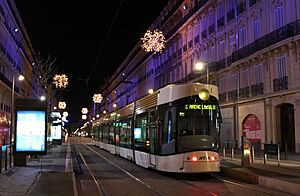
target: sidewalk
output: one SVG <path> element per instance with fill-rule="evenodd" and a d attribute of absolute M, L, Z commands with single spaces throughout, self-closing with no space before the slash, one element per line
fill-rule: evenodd
<path fill-rule="evenodd" d="M 9 196 L 40 195 L 52 195 L 77 196 L 75 177 L 73 172 L 72 159 L 71 149 L 67 142 L 61 145 L 57 145 L 53 146 L 48 150 L 47 154 L 40 159 L 36 159 L 28 160 L 26 166 L 20 167 L 13 167 L 9 169 L 0 175 L 0 196 Z"/>
<path fill-rule="evenodd" d="M 273 189 L 287 193 L 293 195 L 299 195 L 300 191 L 300 155 L 294 155 L 293 160 L 280 160 L 280 166 L 278 166 L 278 161 L 275 159 L 268 159 L 267 163 L 266 165 L 261 157 L 254 157 L 256 158 L 252 164 L 248 167 L 241 167 L 241 159 L 237 155 L 235 159 L 227 158 L 221 158 L 221 172 L 226 176 L 233 179 L 253 184 L 257 184 Z"/>

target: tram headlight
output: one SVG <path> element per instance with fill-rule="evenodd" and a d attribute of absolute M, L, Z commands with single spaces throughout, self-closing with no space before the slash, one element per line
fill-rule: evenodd
<path fill-rule="evenodd" d="M 206 89 L 201 89 L 199 93 L 199 95 L 200 99 L 205 101 L 209 99 L 210 95 L 209 91 Z"/>

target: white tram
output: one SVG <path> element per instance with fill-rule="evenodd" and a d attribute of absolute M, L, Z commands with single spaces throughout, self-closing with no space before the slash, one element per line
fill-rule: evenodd
<path fill-rule="evenodd" d="M 112 153 L 134 161 L 137 164 L 146 168 L 153 168 L 161 171 L 181 173 L 193 173 L 216 172 L 220 172 L 220 159 L 218 151 L 219 145 L 219 136 L 221 117 L 218 102 L 218 90 L 216 86 L 207 84 L 193 83 L 191 84 L 169 85 L 158 90 L 157 91 L 142 98 L 93 122 L 94 145 L 95 145 Z"/>

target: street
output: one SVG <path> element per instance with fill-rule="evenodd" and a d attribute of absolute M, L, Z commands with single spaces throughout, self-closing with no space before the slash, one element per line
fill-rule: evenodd
<path fill-rule="evenodd" d="M 100 194 L 109 195 L 288 195 L 283 193 L 265 188 L 261 186 L 247 184 L 229 179 L 219 174 L 176 174 L 160 172 L 150 169 L 146 169 L 136 165 L 133 162 L 107 152 L 91 145 L 91 140 L 86 138 L 72 138 L 71 142 L 74 146 L 82 172 L 76 175 L 77 187 L 79 195 L 102 195 Z"/>

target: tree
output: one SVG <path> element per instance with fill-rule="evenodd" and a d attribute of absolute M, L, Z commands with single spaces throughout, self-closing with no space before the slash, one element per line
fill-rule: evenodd
<path fill-rule="evenodd" d="M 39 86 L 42 90 L 42 95 L 46 96 L 46 100 L 48 100 L 48 109 L 51 109 L 54 103 L 61 98 L 62 98 L 62 93 L 58 89 L 57 90 L 53 84 L 53 78 L 57 71 L 55 67 L 56 58 L 52 58 L 48 55 L 45 59 L 39 52 L 37 56 L 37 61 L 35 66 L 33 66 L 33 71 L 37 78 L 38 78 Z"/>

